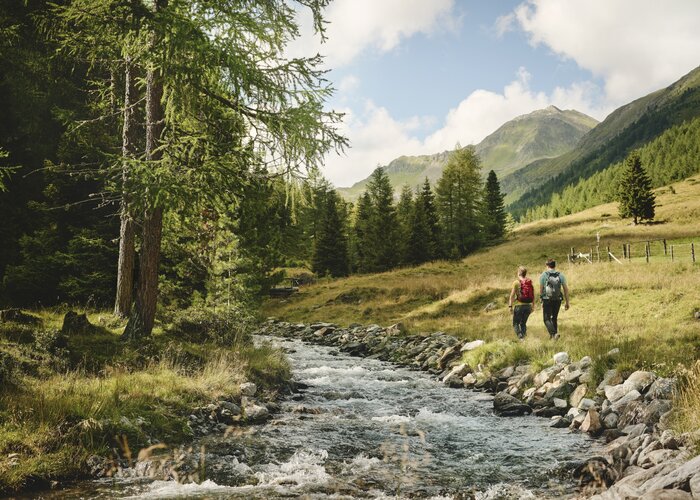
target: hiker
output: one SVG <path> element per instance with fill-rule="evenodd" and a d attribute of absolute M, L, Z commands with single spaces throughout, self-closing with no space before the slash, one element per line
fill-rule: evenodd
<path fill-rule="evenodd" d="M 570 306 L 569 301 L 568 287 L 565 276 L 561 273 L 555 270 L 556 266 L 556 261 L 549 258 L 546 262 L 546 268 L 540 278 L 540 296 L 542 304 L 544 323 L 549 333 L 551 339 L 555 340 L 559 338 L 557 319 L 561 307 L 562 299 L 565 301 L 564 309 L 568 310 Z"/>
<path fill-rule="evenodd" d="M 531 279 L 526 277 L 527 273 L 527 269 L 520 265 L 517 272 L 518 278 L 513 283 L 509 299 L 509 308 L 513 316 L 513 327 L 516 334 L 521 341 L 526 337 L 526 322 L 534 307 L 535 300 L 534 287 Z"/>

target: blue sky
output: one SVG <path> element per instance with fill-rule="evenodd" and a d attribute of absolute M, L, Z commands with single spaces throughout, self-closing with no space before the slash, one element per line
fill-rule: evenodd
<path fill-rule="evenodd" d="M 401 154 L 428 154 L 450 149 L 457 143 L 476 143 L 511 118 L 553 104 L 564 109 L 576 109 L 601 120 L 614 108 L 669 84 L 700 64 L 700 0 L 505 0 L 334 0 L 326 11 L 328 40 L 323 45 L 312 35 L 308 15 L 300 17 L 304 35 L 289 47 L 293 55 L 323 54 L 337 93 L 328 105 L 347 114 L 341 129 L 352 143 L 345 155 L 329 154 L 323 170 L 326 176 L 338 186 L 346 186 L 367 176 L 378 165 L 384 165 Z"/>

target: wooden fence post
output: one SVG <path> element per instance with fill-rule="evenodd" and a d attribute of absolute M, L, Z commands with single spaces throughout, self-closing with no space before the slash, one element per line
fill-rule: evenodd
<path fill-rule="evenodd" d="M 623 243 L 623 259 L 626 259 L 627 257 L 627 244 Z"/>
<path fill-rule="evenodd" d="M 608 259 L 609 262 L 612 261 L 610 254 L 610 249 L 609 245 L 606 247 Z"/>
<path fill-rule="evenodd" d="M 631 245 L 629 242 L 627 245 L 627 256 L 628 260 L 631 260 Z"/>
<path fill-rule="evenodd" d="M 651 242 L 649 241 L 647 241 L 647 250 L 650 257 L 651 257 Z"/>
<path fill-rule="evenodd" d="M 664 255 L 665 257 L 667 254 L 667 243 L 666 239 L 663 239 Z"/>
<path fill-rule="evenodd" d="M 696 261 L 695 254 L 694 243 L 691 243 L 691 250 L 692 262 L 695 263 Z"/>
<path fill-rule="evenodd" d="M 599 245 L 597 245 L 596 248 L 597 260 L 599 264 L 600 261 L 600 254 Z"/>
<path fill-rule="evenodd" d="M 650 248 L 649 243 L 648 241 L 645 246 L 645 249 L 646 263 L 649 263 L 650 252 Z"/>
<path fill-rule="evenodd" d="M 672 245 L 670 245 L 670 251 L 672 263 L 674 260 L 674 246 Z"/>

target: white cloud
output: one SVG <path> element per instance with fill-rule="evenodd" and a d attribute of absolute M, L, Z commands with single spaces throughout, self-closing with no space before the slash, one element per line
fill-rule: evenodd
<path fill-rule="evenodd" d="M 562 109 L 575 109 L 598 118 L 605 116 L 611 109 L 597 107 L 593 105 L 600 90 L 593 83 L 585 82 L 565 88 L 557 86 L 551 94 L 532 91 L 529 86 L 530 75 L 525 68 L 520 68 L 515 79 L 500 92 L 480 89 L 473 92 L 448 113 L 439 129 L 426 137 L 420 138 L 418 134 L 432 123 L 433 117 L 412 117 L 404 121 L 395 120 L 386 109 L 369 102 L 358 116 L 348 109 L 342 131 L 350 140 L 351 146 L 343 157 L 331 155 L 327 158 L 324 170 L 327 177 L 338 186 L 346 186 L 367 176 L 378 165 L 386 165 L 392 160 L 402 155 L 430 154 L 453 149 L 457 142 L 463 145 L 476 144 L 507 121 L 516 117 L 553 104 Z"/>
<path fill-rule="evenodd" d="M 353 75 L 347 75 L 341 79 L 337 86 L 338 91 L 342 93 L 349 93 L 356 90 L 360 85 L 360 79 Z"/>
<path fill-rule="evenodd" d="M 494 25 L 494 29 L 496 34 L 500 39 L 503 35 L 508 32 L 513 31 L 516 23 L 516 14 L 512 12 L 508 14 L 498 17 Z"/>
<path fill-rule="evenodd" d="M 588 0 L 583 2 L 575 0 L 529 0 L 516 8 L 515 12 L 519 25 L 529 34 L 532 45 L 546 45 L 562 57 L 573 59 L 576 63 L 604 80 L 606 98 L 609 105 L 620 105 L 671 83 L 700 64 L 700 30 L 697 25 L 700 20 L 700 2 L 693 0 L 672 0 L 665 2 L 654 0 Z"/>
<path fill-rule="evenodd" d="M 454 12 L 455 0 L 384 0 L 377 2 L 373 0 L 334 0 L 325 11 L 325 18 L 328 22 L 326 43 L 320 43 L 320 38 L 313 34 L 311 16 L 307 9 L 300 12 L 300 19 L 302 36 L 291 43 L 289 47 L 289 55 L 298 56 L 307 56 L 319 53 L 326 56 L 327 66 L 336 68 L 347 64 L 363 52 L 370 48 L 382 53 L 395 49 L 401 40 L 419 33 L 430 35 L 440 30 L 453 30 L 459 20 Z"/>

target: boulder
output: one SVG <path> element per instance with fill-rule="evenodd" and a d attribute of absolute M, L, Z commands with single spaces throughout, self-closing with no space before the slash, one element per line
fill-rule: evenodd
<path fill-rule="evenodd" d="M 566 407 L 548 406 L 550 407 L 541 407 L 534 410 L 533 414 L 540 417 L 549 418 L 557 416 L 564 416 L 566 412 Z"/>
<path fill-rule="evenodd" d="M 613 402 L 611 407 L 613 411 L 619 412 L 619 410 L 623 409 L 626 405 L 634 401 L 636 401 L 642 398 L 642 396 L 640 392 L 636 390 L 631 390 L 633 391 L 627 393 L 622 397 Z"/>
<path fill-rule="evenodd" d="M 256 402 L 248 401 L 243 408 L 243 415 L 246 421 L 254 423 L 258 422 L 262 422 L 268 419 L 270 415 L 268 410 L 265 406 L 254 403 Z"/>
<path fill-rule="evenodd" d="M 512 396 L 504 392 L 500 392 L 495 395 L 493 402 L 495 413 L 500 416 L 515 416 L 532 413 L 531 407 Z"/>
<path fill-rule="evenodd" d="M 552 401 L 554 405 L 554 407 L 558 408 L 567 409 L 569 405 L 565 399 L 555 398 L 554 397 Z"/>
<path fill-rule="evenodd" d="M 679 448 L 679 444 L 673 432 L 669 430 L 664 430 L 659 439 L 662 445 L 665 449 L 677 450 Z"/>
<path fill-rule="evenodd" d="M 571 384 L 561 384 L 563 385 L 556 386 L 549 389 L 544 397 L 545 400 L 550 401 L 554 398 L 568 399 L 575 387 Z"/>
<path fill-rule="evenodd" d="M 592 434 L 597 434 L 602 428 L 599 417 L 598 412 L 594 409 L 589 409 L 587 414 L 580 427 L 580 431 Z"/>
<path fill-rule="evenodd" d="M 241 384 L 240 385 L 240 391 L 241 395 L 247 397 L 254 397 L 257 391 L 257 385 L 251 382 L 246 382 Z"/>
<path fill-rule="evenodd" d="M 581 486 L 589 486 L 599 487 L 603 485 L 610 486 L 616 480 L 618 475 L 614 468 L 608 462 L 604 457 L 594 457 L 589 459 L 574 469 L 573 473 L 573 477 L 578 480 Z"/>
<path fill-rule="evenodd" d="M 462 380 L 463 384 L 467 387 L 475 385 L 477 381 L 477 378 L 472 373 L 468 373 L 470 374 L 465 375 Z"/>
<path fill-rule="evenodd" d="M 538 387 L 543 385 L 548 382 L 551 382 L 557 374 L 563 370 L 564 366 L 562 365 L 554 365 L 554 366 L 544 369 L 535 376 L 534 381 L 534 385 Z"/>
<path fill-rule="evenodd" d="M 676 388 L 677 382 L 676 378 L 657 378 L 650 386 L 645 396 L 645 400 L 658 399 L 672 399 Z"/>
<path fill-rule="evenodd" d="M 689 493 L 685 491 L 678 489 L 673 489 L 669 490 L 657 490 L 649 491 L 642 495 L 638 500 L 692 500 L 693 496 Z"/>
<path fill-rule="evenodd" d="M 612 429 L 616 428 L 619 420 L 619 418 L 618 414 L 614 412 L 609 412 L 603 419 L 603 426 L 607 429 Z"/>
<path fill-rule="evenodd" d="M 569 363 L 570 359 L 568 353 L 564 352 L 559 352 L 555 354 L 554 353 L 553 359 L 556 364 L 565 364 Z"/>
<path fill-rule="evenodd" d="M 603 379 L 600 383 L 597 388 L 597 394 L 603 394 L 606 386 L 614 386 L 623 382 L 622 378 L 618 371 L 613 369 L 607 371 L 604 375 Z"/>
<path fill-rule="evenodd" d="M 481 340 L 474 340 L 463 345 L 460 350 L 461 352 L 465 352 L 477 349 L 485 344 L 485 341 Z"/>
<path fill-rule="evenodd" d="M 595 401 L 589 398 L 584 398 L 579 402 L 578 407 L 579 408 L 584 411 L 589 410 L 595 407 L 596 405 Z"/>
<path fill-rule="evenodd" d="M 443 383 L 451 387 L 458 387 L 463 385 L 462 378 L 466 375 L 471 372 L 471 368 L 466 363 L 462 363 L 452 368 L 452 370 L 442 379 Z"/>
<path fill-rule="evenodd" d="M 461 345 L 457 344 L 452 346 L 445 349 L 442 354 L 438 360 L 437 365 L 439 369 L 444 369 L 447 365 L 448 362 L 460 354 L 460 346 Z"/>
<path fill-rule="evenodd" d="M 569 404 L 573 407 L 578 407 L 580 401 L 584 398 L 586 393 L 588 389 L 585 384 L 579 384 L 569 397 Z"/>
<path fill-rule="evenodd" d="M 621 429 L 624 434 L 630 439 L 641 436 L 647 432 L 647 427 L 643 424 L 636 424 L 634 425 L 625 426 Z"/>
<path fill-rule="evenodd" d="M 617 401 L 623 397 L 627 393 L 622 383 L 617 385 L 608 385 L 604 387 L 604 391 L 605 397 L 613 403 Z"/>
<path fill-rule="evenodd" d="M 660 477 L 655 477 L 651 479 L 643 484 L 644 491 L 649 491 L 667 489 L 679 489 L 690 490 L 690 480 L 700 472 L 700 455 L 696 457 L 684 463 L 676 468 L 672 471 Z"/>
<path fill-rule="evenodd" d="M 584 356 L 579 362 L 579 366 L 581 369 L 585 369 L 589 367 L 592 363 L 592 358 L 589 356 Z"/>
<path fill-rule="evenodd" d="M 507 380 L 513 376 L 515 372 L 515 367 L 513 366 L 508 366 L 496 374 L 496 377 L 501 380 Z"/>
<path fill-rule="evenodd" d="M 672 409 L 670 400 L 657 399 L 647 403 L 640 400 L 629 403 L 620 413 L 620 426 L 624 426 L 633 424 L 642 423 L 648 426 L 652 426 L 659 422 L 661 416 Z"/>
<path fill-rule="evenodd" d="M 571 420 L 569 417 L 565 416 L 556 416 L 552 418 L 552 422 L 549 427 L 556 428 L 566 428 L 570 426 L 571 424 Z"/>
<path fill-rule="evenodd" d="M 656 378 L 656 376 L 653 372 L 645 371 L 634 371 L 623 384 L 626 394 L 635 390 L 642 394 L 647 388 L 649 388 Z"/>
<path fill-rule="evenodd" d="M 690 490 L 692 494 L 695 498 L 700 498 L 700 472 L 699 472 L 694 475 L 694 476 L 690 478 L 689 483 Z"/>

